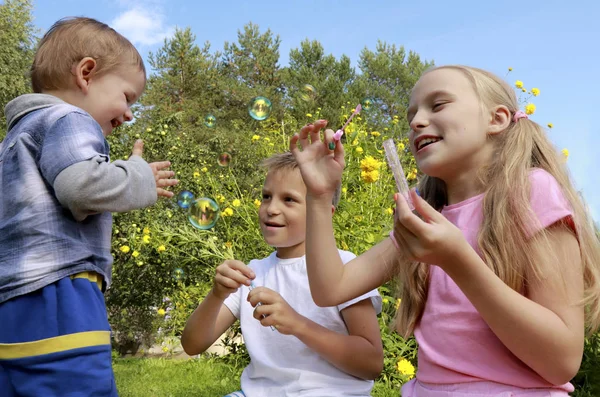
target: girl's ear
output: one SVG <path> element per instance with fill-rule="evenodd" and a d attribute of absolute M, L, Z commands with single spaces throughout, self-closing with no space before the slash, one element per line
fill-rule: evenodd
<path fill-rule="evenodd" d="M 511 112 L 506 106 L 502 105 L 498 105 L 491 109 L 491 115 L 489 124 L 488 129 L 488 134 L 492 135 L 497 134 L 505 130 L 510 125 L 511 119 Z"/>

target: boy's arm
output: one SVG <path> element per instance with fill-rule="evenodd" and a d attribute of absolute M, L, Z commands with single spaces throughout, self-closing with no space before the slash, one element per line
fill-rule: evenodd
<path fill-rule="evenodd" d="M 223 303 L 224 301 L 214 295 L 212 290 L 195 310 L 188 320 L 182 334 L 181 343 L 184 350 L 188 355 L 194 355 L 199 354 L 207 350 L 225 331 L 231 327 L 236 320 L 236 318 L 227 306 Z"/>
<path fill-rule="evenodd" d="M 309 319 L 305 318 L 295 332 L 296 337 L 326 360 L 341 370 L 356 377 L 367 380 L 372 380 L 378 377 L 382 370 L 384 357 L 380 331 L 376 313 L 370 299 L 367 298 L 342 310 L 341 313 L 348 329 L 349 335 L 340 334 L 316 323 Z"/>
<path fill-rule="evenodd" d="M 157 199 L 157 194 L 155 178 L 152 170 L 148 163 L 140 156 L 132 155 L 127 161 L 119 160 L 112 163 L 107 162 L 105 157 L 99 155 L 87 161 L 78 162 L 66 168 L 58 174 L 54 182 L 54 188 L 56 196 L 60 203 L 72 212 L 76 220 L 81 221 L 90 214 L 104 212 L 122 212 L 146 207 L 154 204 Z"/>

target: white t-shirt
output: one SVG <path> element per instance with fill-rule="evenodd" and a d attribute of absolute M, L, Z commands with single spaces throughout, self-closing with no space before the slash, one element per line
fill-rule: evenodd
<path fill-rule="evenodd" d="M 248 286 L 242 286 L 223 302 L 240 322 L 243 338 L 252 362 L 242 371 L 241 386 L 246 397 L 287 396 L 301 397 L 369 396 L 374 382 L 360 379 L 342 371 L 331 364 L 293 335 L 284 335 L 260 324 L 253 316 L 254 309 L 246 299 L 249 292 Z M 274 251 L 270 256 L 259 260 L 252 260 L 248 265 L 256 274 L 254 287 L 264 286 L 278 292 L 297 313 L 329 329 L 348 336 L 348 332 L 340 312 L 345 308 L 370 297 L 378 315 L 381 311 L 382 298 L 376 289 L 357 298 L 334 307 L 320 307 L 315 304 L 310 293 L 306 267 L 305 257 L 286 259 L 279 259 Z M 344 265 L 356 256 L 348 251 L 338 250 Z"/>

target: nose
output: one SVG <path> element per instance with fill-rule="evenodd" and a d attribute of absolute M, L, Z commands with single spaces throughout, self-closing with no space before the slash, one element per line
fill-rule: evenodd
<path fill-rule="evenodd" d="M 279 207 L 275 201 L 276 200 L 271 200 L 267 207 L 267 214 L 270 216 L 276 215 L 280 213 Z"/>
<path fill-rule="evenodd" d="M 412 131 L 419 131 L 423 129 L 429 125 L 429 122 L 425 114 L 426 113 L 422 111 L 418 111 L 414 116 L 409 125 Z"/>
<path fill-rule="evenodd" d="M 133 120 L 133 115 L 130 109 L 128 109 L 123 116 L 123 118 L 125 122 L 129 122 L 129 121 Z"/>

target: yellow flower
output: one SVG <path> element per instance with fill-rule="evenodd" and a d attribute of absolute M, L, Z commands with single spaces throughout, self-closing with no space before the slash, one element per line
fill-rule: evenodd
<path fill-rule="evenodd" d="M 362 171 L 361 174 L 361 179 L 366 183 L 371 183 L 376 182 L 379 178 L 379 171 L 377 170 L 374 170 L 370 171 Z"/>
<path fill-rule="evenodd" d="M 357 153 L 362 153 L 363 151 L 362 147 L 358 146 L 360 147 L 358 147 L 355 149 Z"/>
<path fill-rule="evenodd" d="M 379 170 L 380 166 L 381 167 L 382 163 L 371 156 L 368 156 L 361 160 L 360 165 L 361 170 L 367 172 L 375 170 Z"/>
<path fill-rule="evenodd" d="M 207 167 L 203 167 L 201 170 L 201 171 L 206 173 L 208 170 L 208 168 Z"/>
<path fill-rule="evenodd" d="M 256 141 L 260 139 L 260 136 L 258 135 L 253 135 L 252 137 L 252 141 Z"/>
<path fill-rule="evenodd" d="M 137 265 L 140 266 L 144 265 L 144 262 L 143 261 L 139 261 L 138 260 Z"/>
<path fill-rule="evenodd" d="M 383 304 L 388 304 L 389 302 L 390 301 L 386 298 L 383 298 L 382 301 Z"/>
<path fill-rule="evenodd" d="M 397 298 L 395 306 L 396 310 L 398 310 L 400 306 L 401 302 L 401 298 Z"/>
<path fill-rule="evenodd" d="M 356 139 L 354 139 L 352 143 L 353 146 L 356 146 L 358 144 L 358 140 Z"/>
<path fill-rule="evenodd" d="M 518 88 L 523 88 L 523 82 L 519 80 L 518 80 L 515 82 L 515 86 Z"/>
<path fill-rule="evenodd" d="M 200 177 L 200 173 L 196 171 L 196 172 L 193 173 L 193 177 L 195 178 L 199 178 Z"/>
<path fill-rule="evenodd" d="M 388 208 L 385 210 L 386 214 L 391 215 L 393 214 L 393 210 L 392 208 Z"/>
<path fill-rule="evenodd" d="M 342 193 L 347 193 L 347 188 L 345 187 L 342 188 Z"/>
<path fill-rule="evenodd" d="M 537 88 L 533 88 L 532 87 L 531 92 L 534 96 L 538 96 L 540 94 L 540 90 Z"/>
<path fill-rule="evenodd" d="M 550 128 L 553 128 L 553 123 L 549 123 L 546 125 Z"/>
<path fill-rule="evenodd" d="M 567 158 L 568 160 L 569 154 L 570 154 L 568 149 L 567 148 L 563 148 L 565 149 L 561 149 L 563 150 L 561 151 L 566 161 Z"/>
<path fill-rule="evenodd" d="M 230 207 L 226 207 L 228 208 L 225 208 L 223 212 L 223 216 L 232 216 L 234 212 L 233 211 Z"/>
<path fill-rule="evenodd" d="M 410 379 L 414 378 L 415 373 L 415 369 L 413 365 L 407 360 L 403 358 L 402 358 L 398 361 L 397 366 L 398 372 L 406 376 Z"/>
<path fill-rule="evenodd" d="M 150 229 L 147 227 L 146 226 L 143 230 L 143 234 L 145 235 L 149 235 L 150 233 Z"/>
<path fill-rule="evenodd" d="M 164 252 L 166 249 L 167 248 L 163 245 L 160 245 L 157 249 L 158 252 L 161 253 L 159 252 Z"/>
<path fill-rule="evenodd" d="M 415 180 L 417 175 L 416 174 L 415 172 L 409 172 L 407 176 L 406 177 L 408 181 Z"/>
<path fill-rule="evenodd" d="M 232 204 L 234 207 L 238 207 L 242 204 L 241 203 L 239 199 L 234 199 L 232 203 Z"/>
<path fill-rule="evenodd" d="M 232 248 L 233 244 L 232 242 L 228 241 L 225 243 L 225 246 L 228 248 Z"/>
<path fill-rule="evenodd" d="M 400 150 L 404 150 L 405 149 L 405 145 L 403 143 L 399 143 L 398 145 L 398 149 Z"/>
<path fill-rule="evenodd" d="M 522 88 L 522 90 L 521 88 L 522 92 L 526 92 L 527 91 L 526 88 Z"/>
<path fill-rule="evenodd" d="M 168 352 L 169 351 L 168 347 L 164 346 L 162 349 L 163 352 Z"/>
<path fill-rule="evenodd" d="M 533 104 L 527 104 L 525 107 L 525 111 L 527 115 L 531 115 L 535 112 L 536 108 L 537 107 Z"/>
<path fill-rule="evenodd" d="M 150 236 L 148 235 L 144 235 L 143 238 L 143 242 L 145 243 L 149 243 L 150 241 Z"/>
<path fill-rule="evenodd" d="M 511 68 L 510 66 L 508 69 L 509 72 L 513 70 L 512 66 Z"/>
<path fill-rule="evenodd" d="M 375 137 L 381 136 L 379 135 L 381 134 L 377 131 L 373 131 L 372 133 L 371 131 L 371 135 Z"/>
<path fill-rule="evenodd" d="M 146 132 L 151 132 L 152 130 L 152 128 L 148 127 L 146 130 Z"/>
<path fill-rule="evenodd" d="M 310 113 L 308 113 L 307 112 L 306 117 L 312 118 L 314 116 Z"/>
<path fill-rule="evenodd" d="M 257 199 L 256 200 L 255 198 L 254 203 L 256 207 L 260 207 L 261 203 L 261 201 Z"/>
<path fill-rule="evenodd" d="M 222 195 L 219 195 L 218 200 L 221 204 L 222 203 L 227 199 Z"/>
<path fill-rule="evenodd" d="M 119 249 L 120 251 L 124 253 L 128 253 L 130 251 L 130 247 L 125 245 L 126 246 L 121 246 Z"/>
<path fill-rule="evenodd" d="M 136 258 L 141 254 L 136 250 L 134 250 L 132 254 L 133 257 Z"/>
<path fill-rule="evenodd" d="M 265 136 L 264 141 L 269 142 L 270 142 L 270 138 L 266 137 Z"/>
<path fill-rule="evenodd" d="M 157 314 L 161 316 L 163 316 L 167 313 L 166 312 L 163 308 L 161 308 L 157 310 Z"/>

